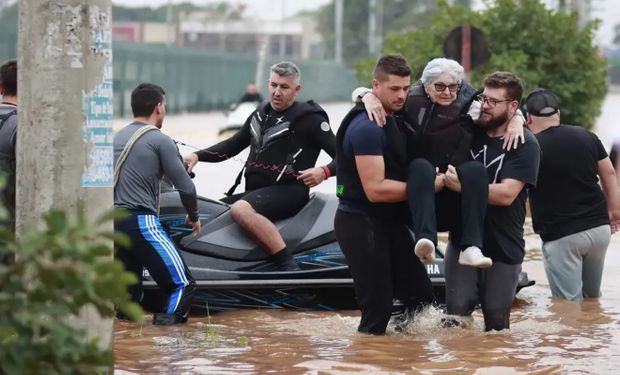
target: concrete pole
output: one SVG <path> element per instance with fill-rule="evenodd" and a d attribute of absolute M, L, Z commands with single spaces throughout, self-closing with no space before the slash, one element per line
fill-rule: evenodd
<path fill-rule="evenodd" d="M 87 218 L 94 218 L 113 207 L 112 92 L 111 0 L 38 0 L 34 1 L 19 1 L 18 72 L 18 98 L 19 110 L 17 146 L 17 182 L 16 223 L 18 236 L 30 228 L 42 226 L 41 215 L 51 208 L 58 208 L 74 214 L 79 203 L 85 208 Z M 98 337 L 103 348 L 112 348 L 112 319 L 102 319 L 93 309 L 85 309 L 76 320 L 86 331 L 85 341 Z M 106 230 L 113 230 L 110 223 Z"/>
<path fill-rule="evenodd" d="M 343 32 L 342 26 L 343 20 L 343 0 L 334 0 L 335 14 L 334 23 L 335 29 L 335 50 L 334 52 L 335 62 L 342 63 L 342 42 L 343 36 L 342 38 Z"/>

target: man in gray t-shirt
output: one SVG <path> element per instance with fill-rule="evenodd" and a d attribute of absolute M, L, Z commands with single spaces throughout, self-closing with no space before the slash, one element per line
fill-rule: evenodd
<path fill-rule="evenodd" d="M 131 105 L 135 120 L 114 136 L 115 181 L 114 194 L 114 207 L 126 209 L 129 214 L 127 219 L 115 222 L 115 231 L 123 233 L 131 239 L 131 247 L 127 248 L 116 244 L 117 256 L 124 264 L 127 269 L 141 279 L 143 267 L 147 269 L 167 299 L 164 313 L 154 314 L 153 324 L 167 325 L 186 322 L 195 289 L 195 282 L 178 250 L 161 226 L 158 218 L 157 205 L 160 183 L 165 175 L 179 192 L 184 207 L 187 213 L 187 222 L 192 223 L 194 235 L 198 235 L 201 228 L 197 208 L 197 200 L 195 187 L 185 169 L 177 148 L 172 139 L 159 131 L 162 125 L 165 114 L 165 93 L 161 87 L 150 84 L 141 84 L 132 91 Z M 142 293 L 142 286 L 140 282 L 130 289 L 133 301 L 140 301 Z M 143 134 L 136 138 L 133 134 Z"/>
<path fill-rule="evenodd" d="M 0 67 L 0 93 L 2 96 L 2 101 L 0 104 L 0 170 L 5 174 L 6 180 L 5 186 L 0 197 L 0 205 L 4 205 L 8 212 L 9 216 L 7 220 L 1 223 L 13 231 L 15 220 L 15 174 L 16 170 L 15 159 L 15 147 L 17 127 L 17 62 L 14 60 L 10 60 L 3 63 Z M 8 259 L 3 259 L 2 262 L 8 261 Z"/>

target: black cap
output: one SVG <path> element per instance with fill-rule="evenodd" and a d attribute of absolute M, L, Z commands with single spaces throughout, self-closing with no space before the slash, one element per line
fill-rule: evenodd
<path fill-rule="evenodd" d="M 525 110 L 533 116 L 540 117 L 547 117 L 556 114 L 559 109 L 559 103 L 557 97 L 548 89 L 539 88 L 530 93 L 526 99 L 525 104 Z"/>

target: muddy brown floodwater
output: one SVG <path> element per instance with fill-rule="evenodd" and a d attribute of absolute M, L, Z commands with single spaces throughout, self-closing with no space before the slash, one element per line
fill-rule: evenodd
<path fill-rule="evenodd" d="M 359 316 L 358 311 L 320 312 L 300 312 L 280 310 L 243 310 L 216 314 L 210 317 L 194 316 L 187 325 L 170 327 L 152 326 L 148 316 L 143 326 L 117 321 L 115 327 L 115 343 L 116 369 L 119 374 L 423 374 L 450 373 L 505 374 L 620 374 L 620 284 L 617 275 L 620 268 L 620 236 L 613 237 L 606 260 L 602 298 L 578 303 L 551 299 L 541 260 L 538 237 L 530 235 L 527 242 L 528 250 L 523 268 L 538 284 L 521 291 L 513 305 L 510 331 L 483 333 L 481 312 L 474 312 L 474 323 L 467 328 L 440 328 L 441 311 L 433 309 L 427 311 L 404 333 L 396 333 L 391 329 L 384 337 L 370 337 L 356 333 Z"/>

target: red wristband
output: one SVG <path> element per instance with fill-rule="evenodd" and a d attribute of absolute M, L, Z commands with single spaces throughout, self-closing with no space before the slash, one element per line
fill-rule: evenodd
<path fill-rule="evenodd" d="M 322 168 L 325 174 L 326 178 L 326 179 L 330 177 L 331 175 L 330 169 L 326 166 L 322 166 L 321 168 Z"/>

